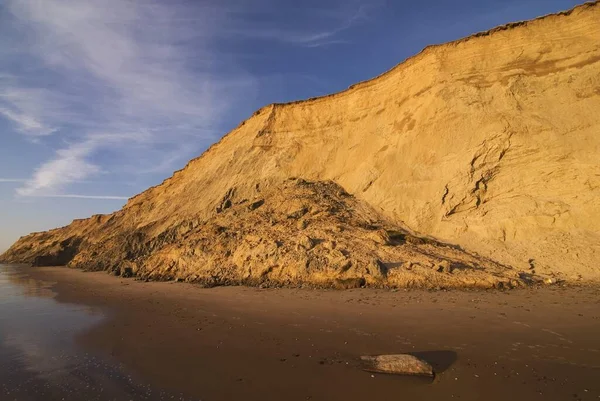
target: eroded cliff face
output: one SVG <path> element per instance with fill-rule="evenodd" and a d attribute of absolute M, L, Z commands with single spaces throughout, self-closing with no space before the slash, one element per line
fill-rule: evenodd
<path fill-rule="evenodd" d="M 264 107 L 166 182 L 131 199 L 120 212 L 76 222 L 67 227 L 24 237 L 2 256 L 3 261 L 70 265 L 85 268 L 115 270 L 148 277 L 233 282 L 321 283 L 348 280 L 374 284 L 439 286 L 515 284 L 551 277 L 568 281 L 600 279 L 600 238 L 600 3 L 592 2 L 560 14 L 498 28 L 456 42 L 428 48 L 379 77 L 332 96 Z M 312 219 L 306 226 L 287 218 L 286 204 L 296 205 L 298 198 Z M 249 204 L 262 201 L 261 206 L 250 211 Z M 391 239 L 410 237 L 418 243 Z"/>

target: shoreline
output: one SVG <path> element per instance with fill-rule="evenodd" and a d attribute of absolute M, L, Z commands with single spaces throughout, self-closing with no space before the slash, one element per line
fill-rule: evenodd
<path fill-rule="evenodd" d="M 51 282 L 56 301 L 96 306 L 108 312 L 106 321 L 77 336 L 83 346 L 110 356 L 148 381 L 195 398 L 210 400 L 240 399 L 257 400 L 328 400 L 391 399 L 401 396 L 407 399 L 522 399 L 597 399 L 600 395 L 600 386 L 595 379 L 600 371 L 600 287 L 586 286 L 548 287 L 507 291 L 452 291 L 357 289 L 348 290 L 230 287 L 200 288 L 194 284 L 167 282 L 145 282 L 111 276 L 103 272 L 86 272 L 65 268 L 19 268 L 33 279 Z M 357 363 L 360 355 L 417 353 L 434 365 L 437 375 L 433 383 L 406 377 L 375 375 L 362 371 Z"/>
<path fill-rule="evenodd" d="M 445 285 L 430 286 L 417 283 L 406 286 L 399 286 L 389 285 L 384 282 L 376 284 L 366 282 L 364 279 L 339 279 L 331 281 L 315 282 L 298 282 L 293 284 L 286 281 L 262 280 L 215 280 L 201 279 L 191 280 L 178 278 L 152 277 L 138 276 L 132 272 L 123 274 L 119 271 L 99 270 L 89 270 L 79 267 L 71 267 L 67 265 L 48 266 L 44 265 L 34 265 L 26 263 L 13 263 L 0 261 L 0 265 L 9 265 L 22 269 L 64 269 L 89 273 L 105 273 L 118 279 L 123 279 L 148 283 L 179 283 L 193 286 L 199 289 L 226 288 L 246 288 L 280 290 L 336 291 L 342 291 L 353 290 L 395 292 L 403 291 L 442 292 L 467 292 L 471 293 L 488 292 L 501 292 L 538 291 L 551 288 L 600 290 L 600 279 L 570 281 L 547 277 L 542 280 L 540 275 L 536 280 L 523 281 L 517 285 L 513 285 L 509 282 L 500 281 L 496 283 L 501 285 L 487 286 L 469 284 L 444 286 Z"/>

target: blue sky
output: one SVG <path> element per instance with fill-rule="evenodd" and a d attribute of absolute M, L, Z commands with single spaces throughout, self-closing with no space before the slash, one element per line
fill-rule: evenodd
<path fill-rule="evenodd" d="M 1 0 L 0 5 L 0 252 L 21 235 L 67 224 L 73 219 L 118 210 L 128 197 L 162 181 L 259 108 L 267 104 L 317 96 L 342 90 L 354 83 L 376 76 L 428 45 L 454 40 L 498 25 L 568 9 L 581 2 L 570 0 L 431 0 L 427 1 L 377 0 L 187 0 Z"/>

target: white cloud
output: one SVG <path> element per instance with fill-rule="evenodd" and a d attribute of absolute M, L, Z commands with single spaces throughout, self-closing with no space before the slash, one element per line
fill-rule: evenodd
<path fill-rule="evenodd" d="M 34 117 L 25 113 L 12 110 L 4 107 L 0 107 L 0 114 L 17 125 L 19 130 L 20 131 L 26 134 L 34 136 L 43 136 L 52 134 L 55 130 L 55 129 L 46 126 L 40 122 Z"/>
<path fill-rule="evenodd" d="M 17 194 L 23 196 L 29 196 L 39 194 L 43 194 L 47 191 L 52 191 L 60 189 L 68 184 L 85 178 L 89 176 L 101 172 L 99 167 L 86 161 L 86 157 L 94 150 L 94 146 L 93 142 L 84 142 L 58 151 L 56 158 L 41 165 L 35 172 L 31 180 L 29 180 L 21 187 L 17 189 Z"/>
<path fill-rule="evenodd" d="M 11 31 L 13 41 L 22 44 L 13 56 L 16 65 L 27 56 L 29 64 L 25 73 L 14 71 L 0 76 L 7 84 L 5 90 L 0 89 L 0 114 L 18 126 L 20 132 L 37 137 L 53 134 L 52 146 L 60 145 L 54 158 L 41 164 L 30 179 L 16 192 L 23 196 L 47 195 L 66 190 L 72 184 L 108 171 L 102 157 L 118 161 L 111 164 L 110 171 L 126 165 L 134 172 L 171 168 L 180 158 L 173 150 L 181 147 L 182 142 L 200 136 L 201 142 L 187 142 L 185 158 L 195 147 L 202 148 L 207 140 L 213 141 L 221 117 L 242 93 L 255 90 L 255 79 L 232 66 L 218 67 L 211 41 L 218 26 L 220 9 L 195 5 L 192 9 L 184 3 L 149 0 L 91 2 L 75 0 L 8 0 L 7 7 L 20 29 Z"/>
<path fill-rule="evenodd" d="M 25 182 L 23 186 L 17 189 L 17 194 L 23 196 L 56 196 L 55 192 L 64 188 L 70 184 L 81 181 L 91 176 L 103 173 L 102 167 L 87 161 L 90 156 L 103 149 L 110 149 L 128 144 L 130 149 L 136 143 L 144 143 L 152 138 L 146 133 L 124 133 L 93 133 L 88 135 L 84 141 L 78 142 L 57 151 L 53 159 L 43 164 L 34 172 L 33 177 Z"/>
<path fill-rule="evenodd" d="M 109 0 L 98 2 L 87 2 L 76 0 L 24 0 L 12 3 L 12 9 L 16 16 L 29 23 L 34 29 L 37 41 L 34 49 L 37 55 L 49 66 L 76 72 L 83 71 L 86 78 L 98 81 L 106 91 L 113 91 L 112 98 L 117 101 L 121 115 L 136 115 L 141 112 L 147 117 L 163 117 L 170 119 L 184 115 L 191 115 L 203 122 L 214 113 L 211 100 L 213 95 L 209 77 L 190 73 L 180 61 L 185 57 L 174 44 L 183 34 L 167 19 L 175 12 L 160 2 Z M 209 26 L 208 21 L 204 20 L 200 26 L 202 30 Z M 201 46 L 195 50 L 201 53 L 205 50 Z"/>
<path fill-rule="evenodd" d="M 311 9 L 304 7 L 297 10 L 292 8 L 291 12 L 307 12 L 311 18 L 307 19 L 309 26 L 302 28 L 295 28 L 276 26 L 270 26 L 261 22 L 261 24 L 249 23 L 245 20 L 235 20 L 228 32 L 233 35 L 240 35 L 254 39 L 266 40 L 307 47 L 318 47 L 348 43 L 348 41 L 339 37 L 344 32 L 368 20 L 367 8 L 376 6 L 375 4 L 367 5 L 354 1 L 344 1 L 344 2 L 329 4 L 325 2 L 321 8 Z M 274 16 L 271 20 L 278 20 Z"/>
<path fill-rule="evenodd" d="M 48 118 L 60 114 L 57 108 L 61 102 L 53 99 L 51 94 L 43 89 L 25 88 L 20 88 L 16 86 L 16 77 L 6 74 L 0 76 L 0 117 L 3 117 L 13 123 L 18 131 L 30 137 L 41 137 L 49 135 L 55 132 L 57 129 L 47 122 Z"/>
<path fill-rule="evenodd" d="M 127 200 L 131 197 L 123 196 L 99 195 L 92 195 L 70 194 L 51 194 L 47 195 L 36 195 L 40 197 L 55 198 L 70 198 L 81 199 L 102 200 Z"/>
<path fill-rule="evenodd" d="M 25 179 L 11 178 L 0 178 L 0 183 L 19 183 L 27 181 Z"/>
<path fill-rule="evenodd" d="M 356 0 L 324 1 L 317 7 L 311 7 L 299 2 L 295 6 L 288 5 L 282 9 L 287 10 L 288 15 L 271 14 L 269 10 L 278 7 L 264 7 L 254 12 L 258 14 L 263 14 L 264 19 L 253 21 L 242 18 L 232 20 L 227 32 L 231 35 L 237 36 L 239 35 L 254 39 L 266 40 L 286 44 L 311 48 L 351 43 L 350 41 L 340 36 L 351 29 L 370 20 L 370 14 L 373 9 L 380 8 L 382 0 L 371 0 L 367 2 Z M 277 22 L 281 19 L 290 20 L 296 23 L 291 26 L 282 26 Z"/>

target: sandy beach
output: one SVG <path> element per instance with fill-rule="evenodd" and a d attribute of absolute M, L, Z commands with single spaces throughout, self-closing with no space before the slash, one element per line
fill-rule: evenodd
<path fill-rule="evenodd" d="M 190 397 L 205 400 L 394 400 L 460 399 L 465 400 L 600 400 L 600 289 L 592 287 L 555 287 L 510 291 L 422 291 L 271 289 L 240 287 L 201 288 L 190 284 L 170 282 L 144 282 L 64 268 L 22 268 L 29 278 L 53 283 L 50 288 L 59 302 L 90 305 L 104 310 L 108 317 L 76 338 L 82 346 L 120 362 L 145 381 Z M 437 373 L 434 381 L 364 372 L 357 361 L 360 355 L 413 353 L 432 363 Z"/>

